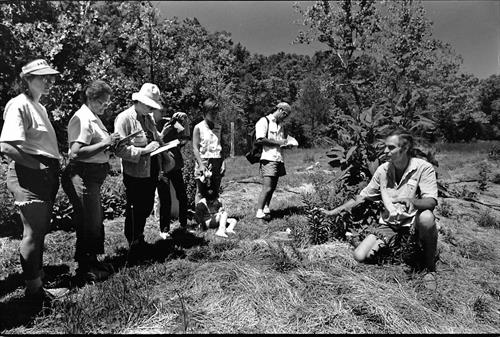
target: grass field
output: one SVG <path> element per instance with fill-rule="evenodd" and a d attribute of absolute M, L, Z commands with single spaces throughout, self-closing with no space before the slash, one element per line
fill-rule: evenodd
<path fill-rule="evenodd" d="M 329 172 L 323 149 L 292 150 L 287 157 L 287 176 L 281 179 L 271 205 L 273 220 L 264 223 L 254 218 L 256 199 L 261 188 L 257 165 L 248 165 L 244 157 L 228 158 L 226 177 L 223 181 L 223 199 L 231 216 L 238 218 L 236 234 L 227 239 L 215 237 L 213 229 L 184 238 L 174 235 L 173 240 L 159 241 L 157 220 L 150 216 L 146 228 L 146 239 L 150 245 L 150 255 L 140 265 L 126 266 L 127 245 L 123 233 L 123 217 L 106 222 L 105 259 L 114 265 L 117 273 L 105 281 L 82 287 L 73 287 L 69 296 L 42 311 L 34 310 L 23 302 L 23 286 L 18 255 L 19 237 L 0 235 L 0 334 L 87 333 L 454 333 L 498 333 L 500 329 L 500 225 L 500 185 L 491 182 L 500 173 L 499 162 L 488 158 L 488 149 L 493 143 L 475 144 L 438 145 L 437 158 L 443 171 L 441 182 L 448 183 L 448 189 L 468 192 L 476 201 L 460 198 L 441 198 L 436 212 L 440 229 L 439 241 L 438 286 L 436 292 L 424 288 L 420 274 L 408 271 L 407 266 L 394 264 L 376 265 L 357 264 L 352 257 L 352 248 L 347 242 L 332 242 L 322 245 L 298 247 L 283 238 L 283 231 L 305 221 L 302 187 L 311 181 L 309 172 Z M 44 258 L 48 286 L 69 283 L 76 266 L 73 260 L 75 232 L 54 231 L 47 236 Z M 485 180 L 486 188 L 481 190 L 476 180 Z"/>

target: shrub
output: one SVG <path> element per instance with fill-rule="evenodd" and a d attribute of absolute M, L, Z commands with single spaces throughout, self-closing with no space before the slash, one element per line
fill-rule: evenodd
<path fill-rule="evenodd" d="M 479 216 L 477 220 L 477 225 L 481 227 L 491 227 L 495 228 L 500 229 L 500 221 L 495 217 L 492 215 L 490 210 L 485 210 L 479 214 Z"/>
<path fill-rule="evenodd" d="M 5 160 L 0 163 L 0 234 L 7 236 L 14 235 L 18 235 L 19 233 L 21 222 L 20 218 L 18 214 L 16 206 L 14 204 L 14 199 L 11 194 L 6 185 L 6 179 L 8 164 Z"/>
<path fill-rule="evenodd" d="M 492 146 L 488 154 L 489 159 L 496 160 L 500 159 L 500 145 L 495 144 L 495 145 Z"/>
<path fill-rule="evenodd" d="M 438 208 L 438 212 L 443 216 L 449 218 L 453 213 L 453 208 L 451 204 L 445 200 L 444 200 L 442 201 L 441 201 L 437 208 Z"/>
<path fill-rule="evenodd" d="M 123 184 L 121 175 L 111 175 L 106 178 L 101 189 L 101 200 L 105 219 L 113 219 L 123 215 L 125 211 L 126 203 L 126 199 L 125 188 Z"/>
<path fill-rule="evenodd" d="M 188 208 L 194 209 L 195 205 L 196 183 L 194 178 L 194 174 L 195 158 L 193 152 L 191 143 L 187 143 L 181 150 L 182 155 L 184 160 L 184 166 L 182 170 L 183 177 L 186 189 L 186 192 L 188 200 Z"/>
<path fill-rule="evenodd" d="M 478 182 L 478 186 L 479 190 L 484 191 L 487 189 L 488 185 L 488 181 L 489 175 L 491 172 L 487 162 L 483 161 L 479 163 Z"/>
<path fill-rule="evenodd" d="M 308 221 L 307 240 L 308 244 L 320 244 L 335 240 L 346 240 L 346 232 L 349 231 L 356 236 L 365 228 L 376 220 L 380 209 L 377 204 L 361 205 L 355 208 L 350 212 L 343 212 L 335 217 L 326 216 L 316 208 L 332 209 L 341 205 L 350 198 L 355 198 L 359 190 L 366 184 L 365 182 L 352 186 L 348 186 L 344 185 L 338 174 L 332 177 L 316 172 L 309 175 L 314 188 L 314 193 L 303 193 L 303 201 L 306 205 L 306 213 Z"/>

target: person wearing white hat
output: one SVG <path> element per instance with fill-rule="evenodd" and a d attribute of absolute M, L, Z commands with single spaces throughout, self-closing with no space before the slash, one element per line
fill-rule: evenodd
<path fill-rule="evenodd" d="M 123 176 L 127 200 L 124 231 L 131 250 L 132 258 L 139 258 L 145 248 L 144 233 L 144 228 L 146 220 L 153 210 L 155 192 L 159 171 L 159 166 L 157 160 L 151 160 L 150 153 L 156 150 L 162 142 L 159 134 L 156 129 L 155 123 L 151 114 L 154 109 L 162 109 L 160 94 L 160 90 L 155 84 L 145 83 L 138 92 L 132 94 L 133 105 L 118 115 L 114 122 L 114 130 L 123 138 L 139 131 L 139 133 L 131 139 L 130 144 L 118 148 L 116 154 L 121 160 Z"/>
<path fill-rule="evenodd" d="M 7 174 L 7 186 L 14 197 L 14 202 L 19 208 L 24 230 L 20 246 L 21 264 L 26 285 L 25 296 L 29 301 L 44 302 L 66 294 L 67 289 L 44 289 L 43 284 L 43 250 L 45 236 L 49 229 L 55 198 L 59 185 L 60 155 L 55 131 L 48 117 L 47 111 L 40 101 L 41 95 L 47 95 L 59 71 L 55 70 L 44 59 L 37 59 L 24 65 L 20 74 L 25 91 L 9 101 L 6 106 L 3 116 L 4 123 L 0 136 L 0 151 L 11 159 Z"/>

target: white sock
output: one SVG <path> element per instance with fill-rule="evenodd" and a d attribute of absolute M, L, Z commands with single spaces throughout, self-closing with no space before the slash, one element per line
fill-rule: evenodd
<path fill-rule="evenodd" d="M 265 216 L 265 214 L 262 209 L 258 209 L 256 215 L 257 218 L 264 218 Z"/>

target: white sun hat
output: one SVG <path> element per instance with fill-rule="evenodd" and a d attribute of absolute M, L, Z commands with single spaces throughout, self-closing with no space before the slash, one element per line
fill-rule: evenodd
<path fill-rule="evenodd" d="M 140 91 L 132 94 L 132 100 L 141 102 L 146 105 L 156 109 L 162 109 L 160 94 L 160 91 L 157 85 L 150 83 L 144 83 L 141 88 Z"/>
<path fill-rule="evenodd" d="M 21 76 L 28 75 L 53 75 L 61 73 L 51 67 L 50 67 L 46 60 L 42 59 L 38 59 L 33 61 L 32 61 L 27 64 L 24 66 L 22 68 Z"/>

